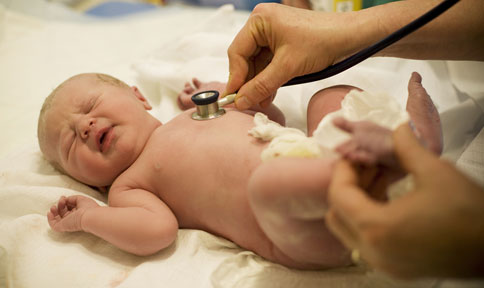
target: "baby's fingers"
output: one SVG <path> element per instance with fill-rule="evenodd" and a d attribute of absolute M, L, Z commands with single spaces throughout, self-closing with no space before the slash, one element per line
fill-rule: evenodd
<path fill-rule="evenodd" d="M 78 197 L 80 196 L 71 196 L 67 198 L 66 199 L 66 205 L 69 211 L 77 207 Z"/>
<path fill-rule="evenodd" d="M 47 218 L 49 225 L 52 229 L 57 231 L 58 230 L 57 224 L 60 220 L 61 219 L 59 215 L 60 214 L 53 213 L 51 207 L 51 212 L 50 210 L 47 214 Z"/>
<path fill-rule="evenodd" d="M 47 214 L 47 216 L 48 222 L 52 229 L 53 223 L 53 222 L 55 218 L 54 214 L 50 211 Z M 51 209 L 52 211 L 52 208 Z"/>
<path fill-rule="evenodd" d="M 66 205 L 67 198 L 65 196 L 61 196 L 61 197 L 58 202 L 57 206 L 58 214 L 62 217 L 64 217 L 65 213 L 69 210 L 68 209 Z"/>
<path fill-rule="evenodd" d="M 53 205 L 52 207 L 51 205 L 50 212 L 55 216 L 59 215 L 57 206 L 56 205 Z"/>

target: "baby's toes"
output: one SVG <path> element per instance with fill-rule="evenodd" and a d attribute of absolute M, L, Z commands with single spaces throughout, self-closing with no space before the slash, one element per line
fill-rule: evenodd
<path fill-rule="evenodd" d="M 184 88 L 184 89 L 181 94 L 184 94 L 189 95 L 193 93 L 194 89 L 191 87 L 187 87 L 189 88 Z"/>
<path fill-rule="evenodd" d="M 182 97 L 180 93 L 177 98 L 177 104 L 178 108 L 182 110 L 186 110 L 183 105 L 182 100 L 181 102 L 181 97 Z"/>
<path fill-rule="evenodd" d="M 203 83 L 199 80 L 197 78 L 193 78 L 192 81 L 194 85 L 196 88 L 197 89 L 199 89 L 201 87 Z"/>

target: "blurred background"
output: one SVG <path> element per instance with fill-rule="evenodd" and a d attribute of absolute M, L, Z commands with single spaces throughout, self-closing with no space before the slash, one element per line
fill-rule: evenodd
<path fill-rule="evenodd" d="M 65 17 L 66 10 L 70 10 L 74 13 L 68 16 L 73 18 L 75 13 L 97 17 L 115 17 L 157 9 L 175 6 L 196 6 L 217 7 L 227 4 L 233 4 L 235 9 L 251 11 L 257 4 L 267 2 L 276 2 L 301 8 L 333 12 L 341 12 L 354 10 L 358 10 L 398 0 L 0 0 L 0 4 L 5 8 L 31 14 L 35 16 L 45 16 L 46 7 L 48 7 L 50 16 L 59 17 Z"/>

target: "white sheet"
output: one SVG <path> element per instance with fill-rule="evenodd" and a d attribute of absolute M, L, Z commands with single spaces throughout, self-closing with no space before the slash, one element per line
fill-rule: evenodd
<path fill-rule="evenodd" d="M 0 43 L 0 130 L 2 134 L 0 144 L 0 287 L 432 287 L 436 281 L 403 283 L 394 281 L 361 267 L 315 272 L 291 270 L 265 261 L 225 240 L 201 231 L 181 230 L 175 244 L 154 256 L 142 258 L 127 254 L 100 239 L 84 233 L 54 233 L 48 226 L 45 215 L 49 207 L 62 195 L 85 194 L 105 204 L 105 197 L 86 186 L 58 173 L 42 159 L 36 141 L 36 125 L 38 112 L 45 96 L 63 80 L 77 73 L 94 71 L 108 73 L 132 84 L 137 84 L 155 105 L 154 114 L 164 121 L 172 117 L 176 111 L 173 94 L 183 82 L 194 76 L 207 80 L 225 81 L 226 73 L 224 43 L 230 42 L 231 35 L 244 21 L 248 14 L 223 10 L 215 14 L 214 10 L 186 8 L 182 9 L 169 9 L 118 20 L 92 22 L 83 20 L 74 22 L 45 20 L 7 10 L 0 21 L 4 33 Z M 446 153 L 455 160 L 482 127 L 482 107 L 477 104 L 482 98 L 483 84 L 477 81 L 452 83 L 452 71 L 457 71 L 444 62 L 407 61 L 394 59 L 373 59 L 335 77 L 307 85 L 281 89 L 276 102 L 286 114 L 291 126 L 304 128 L 305 104 L 315 91 L 329 85 L 345 83 L 361 87 L 371 92 L 385 91 L 395 96 L 401 104 L 405 103 L 407 82 L 412 70 L 420 71 L 424 78 L 424 84 L 443 113 L 444 130 L 446 138 Z M 192 46 L 190 41 L 213 38 L 213 46 Z M 471 128 L 457 131 L 450 130 L 451 125 Z M 187 47 L 183 52 L 176 54 L 178 47 Z M 455 110 L 467 111 L 455 117 Z M 452 88 L 459 85 L 459 94 Z M 192 35 L 181 40 L 181 35 Z M 215 64 L 206 69 L 208 62 Z M 167 58 L 175 55 L 181 58 Z"/>

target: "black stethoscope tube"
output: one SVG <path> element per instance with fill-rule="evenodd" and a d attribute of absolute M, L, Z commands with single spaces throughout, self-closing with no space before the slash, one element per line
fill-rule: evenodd
<path fill-rule="evenodd" d="M 385 48 L 401 39 L 436 18 L 459 1 L 460 0 L 445 0 L 426 13 L 410 23 L 374 44 L 360 51 L 346 59 L 333 65 L 329 66 L 325 69 L 321 71 L 301 76 L 295 77 L 282 86 L 288 86 L 306 83 L 321 80 L 335 75 L 344 71 L 365 60 Z"/>

